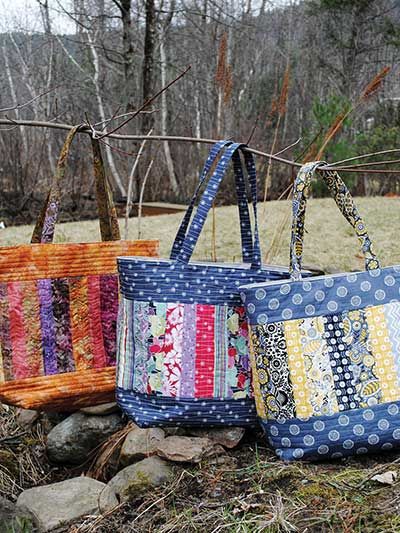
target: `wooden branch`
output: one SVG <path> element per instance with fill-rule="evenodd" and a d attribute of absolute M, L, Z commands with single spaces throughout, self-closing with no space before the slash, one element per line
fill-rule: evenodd
<path fill-rule="evenodd" d="M 149 136 L 145 135 L 119 134 L 108 134 L 107 137 L 122 140 L 128 140 L 139 141 L 145 139 L 149 141 L 174 141 L 195 143 L 208 144 L 215 144 L 218 140 L 213 139 L 179 136 L 171 136 L 155 135 Z M 0 125 L 27 126 L 66 130 L 70 130 L 73 126 L 68 124 L 43 121 L 19 120 L 0 119 Z M 333 170 L 350 172 L 355 173 L 389 174 L 400 173 L 400 169 L 362 169 L 342 167 L 337 167 L 332 164 L 319 167 L 323 170 Z M 252 153 L 261 157 L 270 158 L 276 162 L 285 164 L 291 167 L 301 168 L 302 164 L 297 162 L 292 161 L 248 147 L 245 149 Z M 81 133 L 92 134 L 90 128 L 86 125 L 82 125 L 77 132 Z M 100 136 L 102 132 L 97 132 Z"/>

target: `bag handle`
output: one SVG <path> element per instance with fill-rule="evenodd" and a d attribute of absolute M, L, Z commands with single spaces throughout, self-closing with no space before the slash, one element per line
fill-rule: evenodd
<path fill-rule="evenodd" d="M 38 217 L 31 239 L 31 243 L 50 243 L 53 241 L 55 226 L 57 221 L 61 195 L 61 182 L 65 175 L 68 156 L 72 142 L 80 127 L 79 125 L 72 128 L 69 132 L 65 140 L 58 159 L 55 173 L 50 190 L 47 196 L 46 201 Z M 112 196 L 112 192 L 106 175 L 99 140 L 92 137 L 91 142 L 93 154 L 93 165 L 96 188 L 96 195 L 100 227 L 101 237 L 103 241 L 107 241 L 120 240 L 120 234 L 118 220 Z"/>
<path fill-rule="evenodd" d="M 292 280 L 301 280 L 301 268 L 303 248 L 305 214 L 308 195 L 311 181 L 317 172 L 327 185 L 338 207 L 342 214 L 353 228 L 359 240 L 365 260 L 365 266 L 366 270 L 373 270 L 379 268 L 379 262 L 372 250 L 372 244 L 365 225 L 361 216 L 346 185 L 336 171 L 326 171 L 318 170 L 318 167 L 327 163 L 319 161 L 307 163 L 300 168 L 294 183 L 294 189 L 292 207 L 292 224 L 290 250 L 290 274 Z"/>
<path fill-rule="evenodd" d="M 233 160 L 235 167 L 241 169 L 241 162 L 238 150 L 243 150 L 246 145 L 239 143 L 232 143 L 225 151 L 221 157 L 202 195 L 195 215 L 190 226 L 179 253 L 176 260 L 187 265 L 193 253 L 194 249 L 204 225 L 207 215 L 211 208 L 214 199 L 217 193 L 230 161 Z M 253 209 L 255 221 L 255 234 L 252 258 L 252 268 L 260 268 L 261 258 L 259 243 L 257 213 L 257 197 L 256 174 L 253 156 L 249 152 L 245 152 L 245 161 L 251 187 Z"/>
<path fill-rule="evenodd" d="M 211 149 L 199 178 L 199 181 L 190 203 L 176 235 L 172 248 L 170 256 L 172 260 L 176 259 L 184 241 L 196 201 L 199 195 L 199 191 L 219 154 L 225 146 L 232 144 L 231 140 L 221 140 L 214 144 Z M 239 213 L 242 248 L 242 257 L 244 262 L 247 262 L 249 258 L 253 256 L 253 246 L 251 232 L 251 226 L 245 184 L 240 164 L 238 169 L 234 164 L 235 170 L 235 184 Z"/>

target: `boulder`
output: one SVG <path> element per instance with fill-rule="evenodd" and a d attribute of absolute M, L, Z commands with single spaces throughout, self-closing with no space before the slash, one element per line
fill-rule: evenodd
<path fill-rule="evenodd" d="M 160 428 L 145 428 L 134 427 L 127 435 L 122 446 L 120 454 L 120 464 L 126 466 L 136 461 L 150 456 L 155 454 L 157 450 L 157 446 L 160 441 L 165 438 L 165 432 Z"/>
<path fill-rule="evenodd" d="M 123 469 L 111 479 L 108 485 L 112 491 L 116 494 L 120 501 L 125 501 L 154 487 L 159 486 L 171 481 L 173 474 L 170 465 L 165 461 L 156 456 L 152 456 L 127 467 Z"/>
<path fill-rule="evenodd" d="M 178 436 L 171 436 L 159 441 L 157 448 L 157 454 L 160 456 L 172 461 L 179 462 L 188 462 L 199 463 L 203 458 L 224 453 L 224 449 L 220 446 L 216 445 L 211 439 L 198 437 Z"/>
<path fill-rule="evenodd" d="M 119 416 L 115 414 L 102 416 L 88 416 L 82 413 L 78 412 L 68 417 L 52 429 L 48 435 L 47 444 L 47 451 L 49 459 L 54 462 L 59 463 L 79 464 L 87 460 L 89 452 L 123 427 L 124 424 Z"/>
<path fill-rule="evenodd" d="M 245 433 L 245 429 L 240 427 L 224 427 L 220 428 L 200 429 L 195 428 L 191 428 L 188 430 L 188 434 L 195 436 L 209 439 L 216 443 L 221 445 L 229 449 L 233 448 L 239 444 Z"/>
<path fill-rule="evenodd" d="M 21 493 L 17 501 L 17 509 L 30 514 L 39 531 L 45 533 L 60 527 L 64 527 L 87 515 L 98 515 L 108 511 L 118 505 L 118 500 L 110 487 L 94 479 L 82 476 L 53 484 L 29 489 Z"/>

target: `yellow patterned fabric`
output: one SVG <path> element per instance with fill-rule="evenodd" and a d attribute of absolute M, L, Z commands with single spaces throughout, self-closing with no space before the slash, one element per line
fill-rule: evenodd
<path fill-rule="evenodd" d="M 385 309 L 383 305 L 369 308 L 366 311 L 366 319 L 368 324 L 368 328 L 371 350 L 375 360 L 376 369 L 376 373 L 379 380 L 382 393 L 382 398 L 384 402 L 396 401 L 400 395 L 398 379 L 396 372 L 396 364 L 392 349 L 385 317 Z"/>
<path fill-rule="evenodd" d="M 307 384 L 307 377 L 303 354 L 303 350 L 299 326 L 302 319 L 284 322 L 284 327 L 287 344 L 288 358 L 288 364 L 293 388 L 294 400 L 295 400 L 297 416 L 301 418 L 305 418 L 313 415 L 313 410 L 310 402 L 309 391 Z"/>

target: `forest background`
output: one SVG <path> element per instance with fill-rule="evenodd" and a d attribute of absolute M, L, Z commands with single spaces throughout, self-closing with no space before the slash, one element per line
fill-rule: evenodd
<path fill-rule="evenodd" d="M 275 153 L 293 144 L 283 157 L 303 161 L 312 147 L 316 153 L 338 120 L 341 126 L 323 150 L 323 158 L 330 162 L 400 146 L 400 4 L 399 0 L 312 0 L 295 1 L 239 0 L 31 0 L 3 6 L 0 39 L 0 118 L 12 121 L 0 131 L 0 216 L 7 224 L 32 222 L 46 196 L 66 131 L 14 126 L 13 120 L 37 120 L 77 124 L 88 121 L 99 129 L 118 125 L 127 117 L 115 118 L 138 109 L 145 101 L 191 65 L 189 71 L 120 131 L 127 133 L 171 135 L 211 138 L 231 138 L 263 151 Z M 148 142 L 133 181 L 133 200 L 137 200 L 149 160 L 154 160 L 144 193 L 144 200 L 185 203 L 191 195 L 207 152 L 205 145 L 174 142 Z M 80 135 L 69 158 L 69 171 L 64 182 L 64 221 L 94 215 L 94 186 L 88 135 Z M 106 138 L 102 144 L 116 201 L 124 202 L 132 168 L 141 143 Z M 400 178 L 395 172 L 383 175 L 344 174 L 352 192 L 358 195 L 398 195 Z M 268 199 L 278 199 L 286 192 L 293 176 L 290 167 L 258 158 L 260 188 Z M 366 86 L 385 68 L 388 73 L 378 91 L 370 98 L 363 98 Z M 232 204 L 234 197 L 231 183 L 226 183 L 218 203 Z M 325 195 L 324 188 L 315 187 L 314 195 Z"/>

